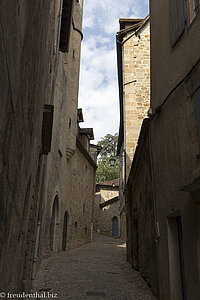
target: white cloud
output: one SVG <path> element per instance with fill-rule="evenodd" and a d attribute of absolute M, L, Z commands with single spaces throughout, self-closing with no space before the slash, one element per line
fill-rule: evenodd
<path fill-rule="evenodd" d="M 79 103 L 79 107 L 82 107 L 85 121 L 81 126 L 88 127 L 93 127 L 96 140 L 98 140 L 106 134 L 118 132 L 119 124 L 119 101 L 117 75 L 117 62 L 115 44 L 115 37 L 116 33 L 119 29 L 119 18 L 125 17 L 126 18 L 144 17 L 148 14 L 146 0 L 125 0 L 127 1 L 117 0 L 113 1 L 107 0 L 85 0 L 84 13 L 84 40 L 82 44 L 82 51 L 80 80 Z"/>
<path fill-rule="evenodd" d="M 140 1 L 142 0 L 125 0 L 127 1 L 117 0 L 113 1 L 107 0 L 86 0 L 84 10 L 85 17 L 84 22 L 84 27 L 87 28 L 87 27 L 100 26 L 101 30 L 103 30 L 108 33 L 115 33 L 118 29 L 118 19 L 124 17 L 126 18 L 131 16 L 136 18 L 146 16 L 143 10 L 143 6 L 147 5 L 146 0 Z"/>

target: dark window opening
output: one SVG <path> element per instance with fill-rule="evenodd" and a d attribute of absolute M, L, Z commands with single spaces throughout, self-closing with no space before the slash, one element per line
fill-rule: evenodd
<path fill-rule="evenodd" d="M 70 33 L 71 29 L 72 17 L 72 5 L 73 1 L 71 0 L 63 0 L 62 15 L 61 22 L 60 39 L 60 43 L 59 47 L 60 51 L 64 52 L 68 52 L 69 50 Z"/>

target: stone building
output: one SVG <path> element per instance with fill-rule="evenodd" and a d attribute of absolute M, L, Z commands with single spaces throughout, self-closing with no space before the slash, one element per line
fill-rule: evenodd
<path fill-rule="evenodd" d="M 157 246 L 157 266 L 159 282 L 160 299 L 183 299 L 198 300 L 200 293 L 200 185 L 200 162 L 199 158 L 200 132 L 200 51 L 200 45 L 199 34 L 200 28 L 199 1 L 192 1 L 164 0 L 160 6 L 156 0 L 150 0 L 151 28 L 151 116 L 150 129 L 152 145 L 153 163 L 153 183 L 155 191 L 154 201 L 156 208 L 156 213 L 155 217 L 158 229 L 159 242 Z"/>
<path fill-rule="evenodd" d="M 0 220 L 1 224 L 0 243 L 0 290 L 8 292 L 28 291 L 34 278 L 40 260 L 54 251 L 66 250 L 90 241 L 93 216 L 96 165 L 95 158 L 98 152 L 98 147 L 90 146 L 90 141 L 93 137 L 93 129 L 79 128 L 79 123 L 83 121 L 82 110 L 77 110 L 78 104 L 78 93 L 81 39 L 82 39 L 82 0 L 45 1 L 41 0 L 12 2 L 1 0 L 0 5 L 0 17 L 1 21 L 0 44 L 2 54 L 0 58 L 2 75 L 0 80 L 1 94 L 0 143 L 0 176 L 1 180 L 0 197 Z"/>
<path fill-rule="evenodd" d="M 120 125 L 117 152 L 120 158 L 120 174 L 119 195 L 121 207 L 120 213 L 121 221 L 121 237 L 126 241 L 126 209 L 124 193 L 125 187 L 129 174 L 134 153 L 137 143 L 142 122 L 147 113 L 150 104 L 150 26 L 149 17 L 142 19 L 119 19 L 120 30 L 117 34 L 117 51 L 118 73 L 119 94 L 120 104 Z"/>
<path fill-rule="evenodd" d="M 156 259 L 156 244 L 157 238 L 156 234 L 155 213 L 155 206 L 153 200 L 154 192 L 152 185 L 152 160 L 149 135 L 150 131 L 150 119 L 145 118 L 142 125 L 130 172 L 126 188 L 127 221 L 127 259 L 132 265 L 134 269 L 138 270 L 156 295 L 158 294 L 158 277 Z"/>
<path fill-rule="evenodd" d="M 51 99 L 55 57 L 55 41 L 57 24 L 54 18 L 54 13 L 52 2 L 39 0 L 33 1 L 21 1 L 17 2 L 2 0 L 0 4 L 0 17 L 1 21 L 0 40 L 1 57 L 0 55 L 1 75 L 0 79 L 1 99 L 0 140 L 0 180 L 1 184 L 0 193 L 0 221 L 1 225 L 0 238 L 0 276 L 1 280 L 0 287 L 1 291 L 11 291 L 16 292 L 25 288 L 25 279 L 30 276 L 30 262 L 33 258 L 35 226 L 39 200 L 39 194 L 42 171 L 43 155 L 48 149 L 42 131 L 44 104 L 50 104 Z M 49 106 L 50 112 L 46 114 L 51 118 L 51 106 Z M 47 133 L 48 128 L 44 127 L 43 132 Z M 53 32 L 49 37 L 48 32 Z M 47 142 L 50 137 L 47 135 Z"/>
<path fill-rule="evenodd" d="M 99 234 L 116 237 L 120 237 L 120 229 L 119 206 L 119 178 L 114 180 L 98 183 L 96 185 L 95 201 L 94 210 L 94 231 Z"/>
<path fill-rule="evenodd" d="M 128 228 L 128 256 L 149 282 L 154 290 L 157 288 L 159 299 L 183 299 L 198 300 L 200 293 L 200 205 L 200 164 L 199 160 L 200 130 L 200 57 L 199 50 L 200 46 L 199 37 L 200 24 L 199 9 L 199 1 L 174 1 L 166 0 L 162 2 L 162 7 L 158 5 L 157 1 L 150 0 L 151 28 L 151 108 L 149 112 L 149 120 L 144 121 L 134 158 L 129 178 L 127 189 Z M 146 252 L 140 241 L 151 250 Z M 141 222 L 144 215 L 145 224 Z"/>

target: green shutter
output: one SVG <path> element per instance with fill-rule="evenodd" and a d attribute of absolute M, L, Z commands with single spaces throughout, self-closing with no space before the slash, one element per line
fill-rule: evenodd
<path fill-rule="evenodd" d="M 185 7 L 184 0 L 170 0 L 170 20 L 171 38 L 171 46 L 173 47 L 176 43 L 184 31 L 185 27 Z"/>

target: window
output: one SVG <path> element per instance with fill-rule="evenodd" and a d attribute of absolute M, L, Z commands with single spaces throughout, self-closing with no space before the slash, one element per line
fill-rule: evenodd
<path fill-rule="evenodd" d="M 192 22 L 196 16 L 199 12 L 199 0 L 187 0 L 188 10 L 189 23 L 193 23 Z"/>
<path fill-rule="evenodd" d="M 188 27 L 191 24 L 195 17 L 199 14 L 200 10 L 200 0 L 169 0 L 170 2 L 170 21 L 171 41 L 171 46 L 173 47 L 179 39 L 185 30 L 186 23 L 188 23 Z"/>
<path fill-rule="evenodd" d="M 69 50 L 70 33 L 71 29 L 72 19 L 72 8 L 73 2 L 72 0 L 68 1 L 69 0 L 63 0 L 62 15 L 61 23 L 60 36 L 60 43 L 59 47 L 60 51 L 64 52 L 68 52 Z"/>

